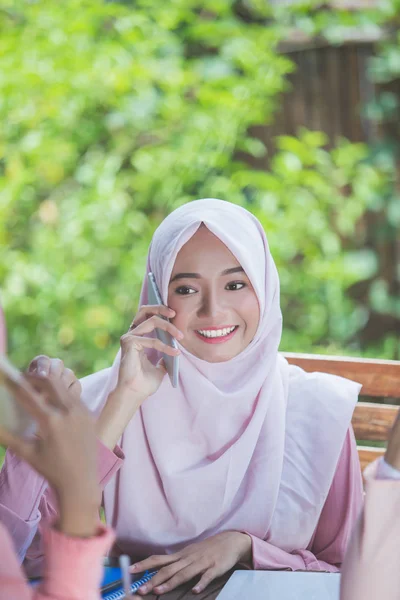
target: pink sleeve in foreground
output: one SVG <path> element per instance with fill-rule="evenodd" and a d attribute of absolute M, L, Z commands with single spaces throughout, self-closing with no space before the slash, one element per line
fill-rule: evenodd
<path fill-rule="evenodd" d="M 102 558 L 108 550 L 114 538 L 113 534 L 110 530 L 100 527 L 97 535 L 89 539 L 71 538 L 53 529 L 43 529 L 43 539 L 45 555 L 45 570 L 43 583 L 36 589 L 29 586 L 24 575 L 13 550 L 11 541 L 5 529 L 0 528 L 0 545 L 2 549 L 2 559 L 0 563 L 0 600 L 66 600 L 96 600 L 100 599 L 99 590 L 102 574 Z"/>
<path fill-rule="evenodd" d="M 114 537 L 110 529 L 100 527 L 98 533 L 95 537 L 84 539 L 68 537 L 51 528 L 43 528 L 43 540 L 45 559 L 45 564 L 43 584 L 39 588 L 36 600 L 48 599 L 91 600 L 96 600 L 100 598 L 99 590 L 102 578 L 103 568 L 102 558 L 110 547 Z"/>

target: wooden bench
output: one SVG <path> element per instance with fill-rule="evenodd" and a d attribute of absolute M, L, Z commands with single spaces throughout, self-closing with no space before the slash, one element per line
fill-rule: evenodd
<path fill-rule="evenodd" d="M 341 376 L 359 382 L 363 385 L 360 395 L 364 397 L 386 399 L 384 398 L 396 399 L 400 398 L 400 361 L 395 361 L 316 355 L 289 353 L 283 353 L 290 364 L 296 365 L 308 372 L 322 372 Z M 392 426 L 400 407 L 392 404 L 359 401 L 354 412 L 352 422 L 357 442 L 386 442 Z M 358 452 L 362 471 L 371 462 L 384 454 L 386 448 L 362 445 L 358 445 Z"/>

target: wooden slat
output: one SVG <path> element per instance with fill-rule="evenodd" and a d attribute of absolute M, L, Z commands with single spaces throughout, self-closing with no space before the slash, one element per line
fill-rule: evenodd
<path fill-rule="evenodd" d="M 368 447 L 358 447 L 358 452 L 360 463 L 361 469 L 362 471 L 372 462 L 381 456 L 383 456 L 386 450 L 382 448 Z"/>
<path fill-rule="evenodd" d="M 287 353 L 283 354 L 290 364 L 296 365 L 308 372 L 322 372 L 337 375 L 357 381 L 363 385 L 361 394 L 374 397 L 391 397 L 396 398 L 400 396 L 400 361 L 378 360 L 331 356 Z"/>
<path fill-rule="evenodd" d="M 390 431 L 400 409 L 398 406 L 372 403 L 359 402 L 356 406 L 352 419 L 352 423 L 356 438 L 359 440 L 376 441 L 387 441 Z"/>
<path fill-rule="evenodd" d="M 332 47 L 332 43 L 328 39 L 321 36 L 313 36 L 302 32 L 297 29 L 292 29 L 279 44 L 278 48 L 280 52 L 285 53 L 297 52 L 302 50 L 317 49 L 328 47 Z M 367 32 L 361 28 L 352 28 L 347 31 L 341 42 L 341 46 L 355 44 L 361 45 L 364 44 L 374 44 L 380 41 L 384 40 L 388 37 L 387 33 L 381 28 L 374 31 Z"/>

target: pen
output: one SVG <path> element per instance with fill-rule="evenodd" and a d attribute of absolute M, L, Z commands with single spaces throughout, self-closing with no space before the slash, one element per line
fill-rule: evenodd
<path fill-rule="evenodd" d="M 121 555 L 119 558 L 119 565 L 121 570 L 123 586 L 124 594 L 124 598 L 132 598 L 131 591 L 131 576 L 129 570 L 130 563 L 130 559 L 128 555 Z"/>

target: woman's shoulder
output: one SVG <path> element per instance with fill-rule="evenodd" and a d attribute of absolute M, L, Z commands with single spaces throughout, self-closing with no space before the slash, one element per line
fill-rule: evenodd
<path fill-rule="evenodd" d="M 323 410 L 330 409 L 340 411 L 349 409 L 353 410 L 357 402 L 359 393 L 362 386 L 357 382 L 338 376 L 320 372 L 309 373 L 298 367 L 293 365 L 289 365 L 288 392 L 288 405 L 308 404 L 312 403 L 315 410 L 320 406 Z"/>

